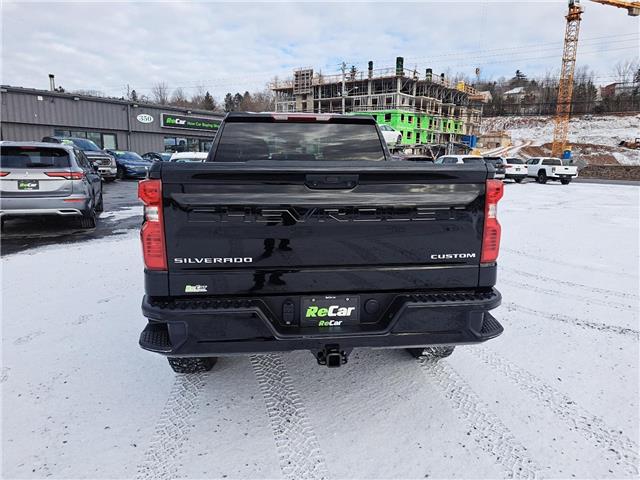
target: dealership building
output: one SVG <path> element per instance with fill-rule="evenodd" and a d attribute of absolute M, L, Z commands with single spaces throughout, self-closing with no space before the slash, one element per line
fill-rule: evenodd
<path fill-rule="evenodd" d="M 81 95 L 50 90 L 40 90 L 0 85 L 0 140 L 39 141 L 46 136 L 70 136 L 86 138 L 93 141 L 101 148 L 129 150 L 142 154 L 149 152 L 199 151 L 208 151 L 224 115 L 209 111 L 147 104 L 125 100 Z"/>

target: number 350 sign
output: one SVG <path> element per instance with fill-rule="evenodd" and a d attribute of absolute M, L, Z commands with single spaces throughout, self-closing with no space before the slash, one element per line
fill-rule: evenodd
<path fill-rule="evenodd" d="M 154 120 L 153 116 L 150 116 L 152 115 L 142 113 L 142 114 L 137 115 L 137 119 L 140 123 L 147 124 L 152 123 Z"/>

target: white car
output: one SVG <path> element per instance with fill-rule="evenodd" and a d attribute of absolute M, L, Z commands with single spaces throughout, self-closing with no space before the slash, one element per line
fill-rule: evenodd
<path fill-rule="evenodd" d="M 395 146 L 401 143 L 402 135 L 400 132 L 394 129 L 390 126 L 382 123 L 379 127 L 382 133 L 384 139 L 389 146 Z"/>
<path fill-rule="evenodd" d="M 512 179 L 517 183 L 521 183 L 527 176 L 527 167 L 522 159 L 514 158 L 510 157 L 505 159 L 505 179 Z"/>
<path fill-rule="evenodd" d="M 208 155 L 208 152 L 177 152 L 173 153 L 169 161 L 179 163 L 185 163 L 192 162 L 201 163 L 205 161 Z"/>
<path fill-rule="evenodd" d="M 568 166 L 564 165 L 561 159 L 549 157 L 538 157 L 527 160 L 527 176 L 536 179 L 537 182 L 543 184 L 550 180 L 558 180 L 565 185 L 570 183 L 572 179 L 578 176 L 577 166 Z"/>

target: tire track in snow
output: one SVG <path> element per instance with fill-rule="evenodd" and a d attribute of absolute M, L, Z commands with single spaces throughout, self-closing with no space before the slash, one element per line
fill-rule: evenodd
<path fill-rule="evenodd" d="M 638 339 L 640 335 L 640 331 L 629 328 L 606 324 L 589 320 L 585 320 L 560 314 L 544 312 L 526 307 L 513 303 L 504 303 L 503 306 L 509 311 L 517 311 L 534 316 L 553 320 L 587 329 L 591 329 L 604 332 L 613 333 Z"/>
<path fill-rule="evenodd" d="M 276 354 L 251 355 L 251 362 L 263 396 L 266 404 L 267 413 L 274 433 L 276 446 L 282 471 L 285 477 L 292 480 L 305 479 L 325 479 L 329 477 L 328 471 L 321 451 L 319 442 L 308 419 L 305 408 L 299 395 L 295 389 L 280 355 Z"/>
<path fill-rule="evenodd" d="M 158 421 L 150 444 L 145 453 L 143 462 L 138 465 L 136 479 L 141 480 L 169 480 L 177 477 L 180 456 L 184 445 L 187 441 L 192 426 L 190 420 L 192 415 L 199 407 L 199 395 L 205 384 L 207 372 L 192 374 L 177 374 L 170 394 Z"/>
<path fill-rule="evenodd" d="M 560 292 L 556 290 L 541 287 L 527 283 L 520 282 L 509 279 L 501 279 L 499 283 L 525 289 L 547 295 L 559 297 L 559 296 L 573 300 L 579 300 L 591 304 L 603 305 L 604 306 L 620 310 L 636 310 L 636 306 L 634 305 L 611 301 L 603 300 L 589 296 L 582 296 L 568 293 Z"/>
<path fill-rule="evenodd" d="M 546 256 L 533 254 L 520 250 L 505 247 L 501 247 L 501 252 L 506 252 L 520 257 L 524 257 L 536 260 L 569 267 L 584 270 L 591 272 L 595 271 L 615 276 L 622 276 L 636 280 L 636 275 L 620 271 L 616 272 L 608 269 L 596 267 L 589 264 L 578 264 L 556 259 L 550 258 Z"/>
<path fill-rule="evenodd" d="M 469 427 L 468 435 L 472 437 L 479 447 L 494 458 L 495 462 L 502 466 L 508 478 L 537 478 L 539 469 L 532 459 L 528 455 L 527 448 L 520 444 L 511 432 L 480 398 L 454 369 L 446 361 L 423 358 L 418 360 L 423 371 L 444 394 L 458 412 L 459 416 L 468 423 Z"/>
<path fill-rule="evenodd" d="M 546 384 L 539 378 L 509 361 L 492 352 L 487 347 L 477 347 L 466 350 L 503 375 L 521 389 L 531 394 L 551 410 L 573 430 L 580 432 L 586 439 L 594 442 L 601 448 L 605 450 L 605 455 L 623 469 L 625 474 L 637 476 L 640 459 L 638 452 L 638 445 L 620 431 L 611 428 L 606 425 L 603 419 L 580 407 L 570 398 L 550 385 Z"/>
<path fill-rule="evenodd" d="M 501 266 L 500 269 L 506 272 L 510 272 L 526 278 L 532 278 L 539 281 L 555 283 L 560 285 L 564 285 L 573 288 L 578 288 L 583 289 L 591 293 L 595 293 L 607 296 L 611 296 L 626 299 L 638 299 L 638 295 L 631 293 L 623 292 L 596 287 L 589 286 L 584 284 L 553 278 L 508 267 Z"/>

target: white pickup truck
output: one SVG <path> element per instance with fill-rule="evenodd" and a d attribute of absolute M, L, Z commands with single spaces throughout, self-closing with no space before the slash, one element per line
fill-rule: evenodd
<path fill-rule="evenodd" d="M 550 180 L 558 180 L 564 185 L 569 184 L 573 178 L 578 176 L 577 166 L 569 166 L 563 165 L 563 161 L 557 158 L 545 157 L 536 157 L 527 161 L 527 176 L 535 178 L 537 182 L 543 184 Z"/>

